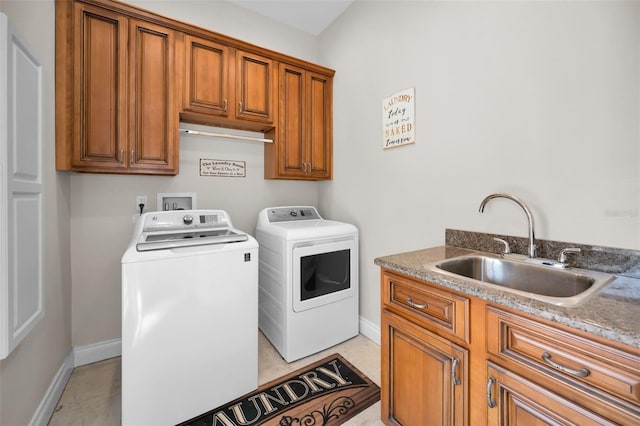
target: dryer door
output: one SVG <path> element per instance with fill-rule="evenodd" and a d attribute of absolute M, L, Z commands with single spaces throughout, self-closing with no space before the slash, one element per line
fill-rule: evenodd
<path fill-rule="evenodd" d="M 357 244 L 354 238 L 338 240 L 323 240 L 301 243 L 293 246 L 293 311 L 298 312 L 324 305 L 357 295 Z"/>

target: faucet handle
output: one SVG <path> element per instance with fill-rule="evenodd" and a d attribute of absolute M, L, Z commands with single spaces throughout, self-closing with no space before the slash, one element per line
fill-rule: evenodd
<path fill-rule="evenodd" d="M 498 238 L 493 238 L 494 241 L 498 242 L 503 244 L 504 246 L 503 254 L 510 254 L 511 252 L 511 250 L 508 242 L 502 239 Z"/>
<path fill-rule="evenodd" d="M 567 254 L 574 254 L 581 253 L 581 249 L 579 248 L 573 247 L 569 247 L 561 250 L 561 251 L 558 258 L 558 262 L 564 265 L 568 264 L 567 263 Z"/>

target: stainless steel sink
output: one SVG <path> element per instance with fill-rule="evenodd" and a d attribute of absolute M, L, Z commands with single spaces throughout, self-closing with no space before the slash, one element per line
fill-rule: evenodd
<path fill-rule="evenodd" d="M 458 257 L 435 264 L 437 270 L 472 279 L 501 289 L 560 306 L 575 306 L 581 303 L 590 295 L 596 292 L 613 279 L 612 275 L 598 272 L 579 269 L 559 269 L 546 265 L 541 262 L 535 263 L 535 259 L 512 260 L 481 255 L 471 255 Z"/>

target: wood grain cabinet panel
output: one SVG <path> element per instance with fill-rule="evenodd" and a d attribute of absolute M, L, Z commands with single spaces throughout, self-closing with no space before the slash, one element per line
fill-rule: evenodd
<path fill-rule="evenodd" d="M 506 307 L 489 304 L 481 299 L 383 268 L 381 272 L 381 370 L 382 420 L 388 425 L 452 425 L 456 424 L 541 426 L 546 425 L 640 425 L 640 353 L 638 349 L 614 342 Z"/>
<path fill-rule="evenodd" d="M 448 338 L 458 338 L 465 342 L 469 343 L 469 324 L 470 306 L 469 299 L 446 291 L 426 283 L 419 283 L 396 274 L 386 273 L 383 277 L 384 282 L 382 296 L 384 308 L 407 318 Z"/>
<path fill-rule="evenodd" d="M 277 83 L 276 62 L 269 57 L 240 50 L 230 46 L 208 39 L 185 34 L 183 52 L 179 55 L 184 62 L 183 92 L 182 109 L 180 116 L 183 121 L 253 131 L 267 131 L 273 128 L 276 115 Z"/>
<path fill-rule="evenodd" d="M 56 169 L 96 173 L 177 174 L 179 167 L 179 121 L 190 123 L 266 133 L 275 143 L 265 148 L 265 178 L 317 180 L 332 178 L 332 70 L 156 14 L 126 3 L 109 0 L 56 0 Z"/>
<path fill-rule="evenodd" d="M 381 393 L 382 419 L 386 424 L 401 425 L 467 425 L 468 387 L 467 381 L 468 361 L 468 350 L 426 331 L 391 313 L 382 312 L 382 341 L 384 345 L 382 365 L 382 388 Z"/>
<path fill-rule="evenodd" d="M 106 10 L 75 2 L 73 13 L 73 66 L 70 79 L 73 90 L 73 113 L 69 122 L 72 132 L 72 146 L 64 160 L 70 168 L 76 169 L 95 168 L 106 168 L 126 171 L 127 165 L 125 154 L 127 148 L 128 128 L 126 80 L 127 68 L 128 20 L 117 14 Z"/>
<path fill-rule="evenodd" d="M 488 411 L 487 425 L 492 426 L 508 425 L 513 426 L 561 425 L 600 426 L 612 426 L 617 424 L 592 412 L 583 406 L 579 405 L 508 370 L 492 363 L 488 363 L 487 404 L 491 406 Z"/>
<path fill-rule="evenodd" d="M 274 61 L 268 58 L 263 56 L 237 50 L 236 55 L 237 59 L 236 68 L 236 116 L 240 119 L 255 121 L 272 124 L 274 122 L 275 104 L 277 89 L 276 75 Z"/>
<path fill-rule="evenodd" d="M 537 383 L 561 395 L 569 401 L 574 401 L 612 422 L 619 424 L 640 424 L 640 356 L 594 340 L 543 323 L 530 318 L 512 313 L 490 305 L 487 309 L 487 353 L 495 360 L 508 367 L 512 372 Z"/>
<path fill-rule="evenodd" d="M 228 46 L 209 40 L 189 35 L 185 35 L 184 47 L 185 51 L 185 76 L 183 110 L 223 117 L 229 117 L 229 104 L 234 105 L 234 99 L 230 98 L 232 91 L 230 90 L 229 65 L 231 50 Z"/>
<path fill-rule="evenodd" d="M 155 24 L 127 17 L 116 11 L 79 2 L 57 1 L 56 6 L 57 21 L 56 96 L 56 169 L 101 173 L 176 174 L 178 170 L 177 151 L 177 126 L 178 114 L 175 99 L 175 81 L 171 74 L 174 68 L 175 32 Z"/>
<path fill-rule="evenodd" d="M 265 145 L 265 178 L 278 179 L 323 180 L 332 178 L 332 77 L 310 71 L 304 68 L 280 62 L 278 72 L 279 88 L 277 128 L 270 132 L 269 136 L 274 139 L 274 144 Z"/>
<path fill-rule="evenodd" d="M 129 110 L 131 115 L 129 145 L 130 153 L 129 170 L 142 173 L 149 172 L 153 173 L 164 171 L 171 173 L 177 169 L 177 147 L 178 117 L 175 96 L 176 90 L 173 76 L 175 49 L 175 33 L 171 30 L 139 20 L 130 20 L 130 81 Z"/>

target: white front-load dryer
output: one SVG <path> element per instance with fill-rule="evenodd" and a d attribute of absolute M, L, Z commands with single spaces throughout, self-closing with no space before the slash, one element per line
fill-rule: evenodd
<path fill-rule="evenodd" d="M 328 348 L 357 335 L 359 331 L 358 297 L 359 291 L 358 258 L 358 231 L 355 225 L 323 219 L 314 207 L 308 206 L 266 208 L 260 212 L 256 229 L 256 237 L 260 246 L 259 277 L 259 325 L 262 332 L 288 363 Z"/>

